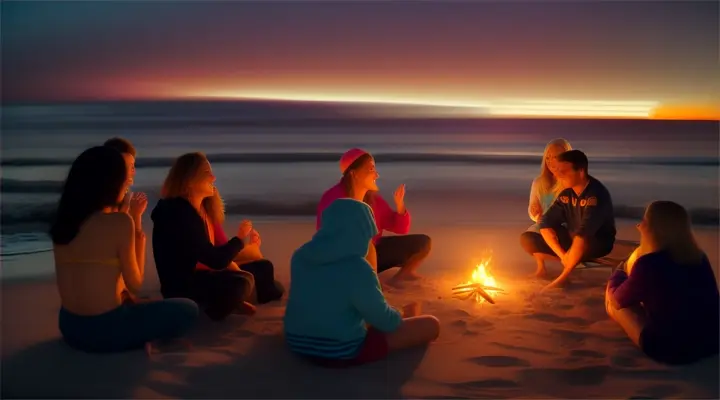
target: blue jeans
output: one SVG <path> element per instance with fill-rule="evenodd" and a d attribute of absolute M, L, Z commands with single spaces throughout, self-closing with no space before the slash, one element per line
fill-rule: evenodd
<path fill-rule="evenodd" d="M 61 307 L 59 314 L 59 328 L 67 344 L 76 349 L 88 352 L 118 352 L 142 348 L 148 342 L 160 339 L 171 339 L 181 336 L 193 326 L 198 316 L 198 307 L 196 303 L 188 299 L 177 298 L 133 304 L 125 304 L 105 313 L 94 316 L 85 316 L 74 314 Z"/>

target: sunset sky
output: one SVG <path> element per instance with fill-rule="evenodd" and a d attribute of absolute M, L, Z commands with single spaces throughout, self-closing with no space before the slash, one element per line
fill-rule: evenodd
<path fill-rule="evenodd" d="M 2 2 L 2 67 L 3 101 L 34 101 L 92 99 L 203 98 L 249 97 L 416 102 L 434 104 L 561 100 L 587 100 L 615 102 L 639 101 L 657 103 L 653 112 L 660 118 L 716 118 L 720 117 L 719 8 L 717 1 L 619 1 L 529 2 L 480 0 L 471 2 L 448 2 L 251 1 L 202 2 L 176 1 Z"/>

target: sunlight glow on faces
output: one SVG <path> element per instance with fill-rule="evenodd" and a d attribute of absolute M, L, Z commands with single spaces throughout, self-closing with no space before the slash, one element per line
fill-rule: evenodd
<path fill-rule="evenodd" d="M 404 98 L 388 96 L 362 96 L 319 94 L 297 94 L 273 92 L 263 93 L 245 92 L 219 91 L 200 94 L 192 94 L 187 97 L 228 99 L 267 100 L 315 102 L 358 103 L 428 106 L 463 108 L 471 111 L 473 115 L 559 117 L 642 118 L 650 118 L 659 103 L 654 101 L 577 100 L 542 99 L 515 99 L 472 101 L 431 100 Z"/>

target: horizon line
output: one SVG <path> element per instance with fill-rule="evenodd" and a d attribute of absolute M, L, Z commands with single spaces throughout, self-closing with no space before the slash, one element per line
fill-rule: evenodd
<path fill-rule="evenodd" d="M 500 110 L 493 113 L 480 113 L 473 115 L 463 115 L 436 117 L 430 116 L 418 116 L 411 119 L 462 119 L 466 120 L 479 119 L 528 119 L 545 120 L 549 119 L 566 120 L 644 120 L 701 122 L 720 121 L 720 116 L 694 117 L 687 117 L 667 115 L 640 115 L 637 106 L 655 104 L 653 111 L 664 106 L 660 102 L 640 101 L 576 100 L 546 99 L 519 99 L 495 100 L 494 103 L 502 105 Z M 149 103 L 153 102 L 192 103 L 239 103 L 246 102 L 293 103 L 343 104 L 388 106 L 431 107 L 449 109 L 471 109 L 480 110 L 487 109 L 493 101 L 474 102 L 470 103 L 454 102 L 441 103 L 433 102 L 371 99 L 348 99 L 281 97 L 248 96 L 199 96 L 135 97 L 100 97 L 94 96 L 59 99 L 17 99 L 0 101 L 0 107 L 76 104 L 89 103 Z M 554 109 L 571 104 L 576 108 L 578 104 L 595 105 L 624 104 L 630 106 L 634 109 L 624 115 L 605 114 L 601 115 L 581 115 L 581 109 L 571 112 L 548 113 L 547 108 L 538 108 L 537 104 L 550 106 Z M 545 113 L 519 113 L 524 110 L 517 108 L 521 104 L 530 105 L 530 111 L 534 108 Z M 400 119 L 408 117 L 383 117 L 378 119 Z"/>

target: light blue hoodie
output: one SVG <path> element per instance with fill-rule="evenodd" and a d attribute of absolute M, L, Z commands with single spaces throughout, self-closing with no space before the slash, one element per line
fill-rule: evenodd
<path fill-rule="evenodd" d="M 378 233 L 371 209 L 367 204 L 352 199 L 342 198 L 334 201 L 322 212 L 322 225 L 311 240 L 296 250 L 291 260 L 291 287 L 284 322 L 286 340 L 292 351 L 306 355 L 335 359 L 345 359 L 354 358 L 360 350 L 367 332 L 366 323 L 383 332 L 394 332 L 402 322 L 402 315 L 387 303 L 381 289 L 377 275 L 365 259 L 371 238 Z"/>

